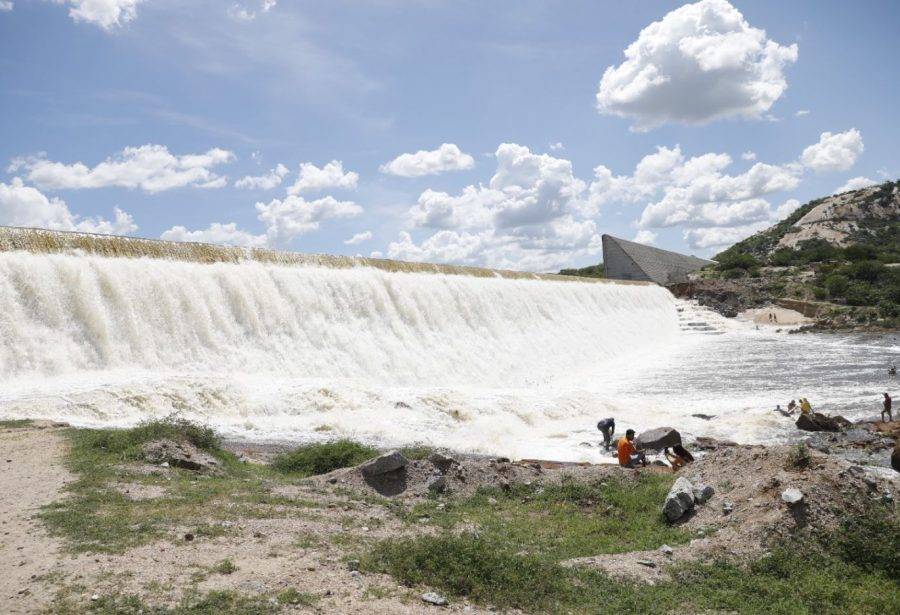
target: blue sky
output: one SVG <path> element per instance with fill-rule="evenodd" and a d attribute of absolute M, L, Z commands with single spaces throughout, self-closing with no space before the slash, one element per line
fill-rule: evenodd
<path fill-rule="evenodd" d="M 299 251 L 353 254 L 536 270 L 594 263 L 600 259 L 599 234 L 607 233 L 706 256 L 771 223 L 811 198 L 900 176 L 896 103 L 900 96 L 900 6 L 893 2 L 635 2 L 563 1 L 484 2 L 425 0 L 322 1 L 0 0 L 0 223 L 277 247 Z"/>

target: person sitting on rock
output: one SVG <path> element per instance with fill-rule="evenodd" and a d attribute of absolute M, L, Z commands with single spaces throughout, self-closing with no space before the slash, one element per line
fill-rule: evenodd
<path fill-rule="evenodd" d="M 612 439 L 615 428 L 615 422 L 613 418 L 607 418 L 598 422 L 597 429 L 601 431 L 603 436 L 603 447 L 608 451 L 612 445 Z"/>
<path fill-rule="evenodd" d="M 682 467 L 694 461 L 693 456 L 680 444 L 673 447 L 671 453 L 668 447 L 664 449 L 664 456 L 672 466 L 674 472 Z"/>
<path fill-rule="evenodd" d="M 787 406 L 788 415 L 789 414 L 793 414 L 797 407 L 797 402 L 793 399 L 792 399 Z"/>
<path fill-rule="evenodd" d="M 647 466 L 646 458 L 643 452 L 638 452 L 633 442 L 636 432 L 632 429 L 628 429 L 625 436 L 619 440 L 617 448 L 617 455 L 620 466 L 628 468 L 636 468 L 638 463 L 644 466 Z"/>
<path fill-rule="evenodd" d="M 883 409 L 881 413 L 881 418 L 882 422 L 888 422 L 892 422 L 892 399 L 888 393 L 884 391 L 883 396 L 884 396 L 883 403 Z M 889 418 L 885 421 L 885 414 Z"/>

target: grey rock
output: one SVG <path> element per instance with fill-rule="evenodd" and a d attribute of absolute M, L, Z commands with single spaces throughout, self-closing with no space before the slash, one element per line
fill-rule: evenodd
<path fill-rule="evenodd" d="M 798 429 L 809 431 L 820 431 L 837 432 L 851 425 L 848 420 L 840 416 L 830 417 L 820 413 L 813 412 L 808 414 L 801 414 L 798 418 L 795 424 Z"/>
<path fill-rule="evenodd" d="M 651 560 L 638 560 L 637 563 L 643 566 L 645 566 L 651 568 L 656 568 L 657 564 Z"/>
<path fill-rule="evenodd" d="M 674 552 L 673 548 L 666 544 L 663 544 L 663 545 L 659 547 L 659 551 L 666 555 L 672 555 Z"/>
<path fill-rule="evenodd" d="M 796 505 L 801 502 L 804 498 L 803 494 L 799 489 L 791 487 L 782 492 L 781 499 L 790 506 Z"/>
<path fill-rule="evenodd" d="M 443 473 L 448 472 L 453 465 L 458 465 L 458 461 L 452 457 L 451 457 L 439 452 L 434 452 L 427 458 L 431 463 Z"/>
<path fill-rule="evenodd" d="M 731 501 L 725 500 L 722 505 L 722 510 L 724 515 L 728 515 L 732 513 L 734 509 L 734 505 Z"/>
<path fill-rule="evenodd" d="M 693 487 L 693 494 L 695 502 L 699 504 L 705 503 L 711 499 L 715 492 L 712 486 L 705 484 L 700 484 Z"/>
<path fill-rule="evenodd" d="M 684 477 L 679 477 L 675 482 L 665 498 L 663 508 L 663 512 L 669 522 L 675 522 L 694 507 L 693 485 Z"/>
<path fill-rule="evenodd" d="M 660 427 L 643 432 L 635 438 L 635 445 L 639 450 L 648 449 L 660 450 L 664 448 L 676 446 L 681 444 L 681 437 L 679 432 L 673 428 L 669 427 Z"/>
<path fill-rule="evenodd" d="M 188 442 L 179 442 L 169 439 L 161 439 L 145 443 L 141 448 L 143 458 L 150 463 L 159 465 L 163 467 L 176 467 L 201 472 L 213 472 L 218 471 L 220 464 L 218 460 Z"/>
<path fill-rule="evenodd" d="M 408 461 L 402 454 L 397 451 L 393 451 L 368 461 L 364 463 L 360 466 L 360 470 L 364 476 L 371 478 L 399 470 L 407 466 Z"/>
<path fill-rule="evenodd" d="M 428 592 L 421 595 L 421 601 L 437 606 L 447 606 L 449 603 L 447 599 L 443 596 L 435 592 Z"/>

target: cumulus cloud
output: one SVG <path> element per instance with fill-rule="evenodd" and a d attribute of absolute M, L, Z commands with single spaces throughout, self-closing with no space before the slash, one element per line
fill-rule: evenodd
<path fill-rule="evenodd" d="M 349 171 L 345 173 L 341 161 L 334 160 L 320 168 L 311 163 L 302 163 L 300 166 L 298 179 L 287 191 L 289 195 L 297 195 L 303 192 L 311 192 L 334 188 L 343 189 L 356 189 L 359 177 L 357 173 Z"/>
<path fill-rule="evenodd" d="M 557 143 L 550 143 L 548 148 L 552 151 L 560 151 L 565 149 L 564 144 L 560 142 L 555 142 Z"/>
<path fill-rule="evenodd" d="M 633 240 L 638 243 L 646 244 L 647 245 L 651 245 L 655 243 L 657 237 L 657 233 L 644 229 L 638 231 Z"/>
<path fill-rule="evenodd" d="M 91 168 L 80 162 L 69 164 L 51 161 L 42 156 L 14 159 L 9 168 L 10 172 L 25 170 L 28 181 L 43 189 L 82 189 L 112 187 L 136 188 L 152 193 L 188 186 L 204 188 L 217 188 L 226 185 L 226 178 L 217 175 L 210 169 L 234 159 L 234 153 L 216 147 L 202 154 L 172 155 L 165 146 L 148 144 L 142 146 L 125 148 L 121 153 L 102 162 Z"/>
<path fill-rule="evenodd" d="M 0 0 L 0 12 L 7 12 L 12 11 L 14 7 L 14 3 L 10 0 Z"/>
<path fill-rule="evenodd" d="M 723 228 L 719 227 L 690 229 L 683 231 L 684 238 L 691 247 L 696 249 L 722 248 L 738 242 L 768 227 L 770 222 L 762 222 L 754 224 Z"/>
<path fill-rule="evenodd" d="M 183 226 L 175 226 L 162 233 L 159 238 L 170 241 L 191 242 L 212 243 L 236 246 L 251 247 L 264 247 L 267 243 L 267 235 L 256 235 L 239 229 L 235 223 L 222 224 L 214 221 L 208 228 L 200 230 L 190 231 Z"/>
<path fill-rule="evenodd" d="M 857 129 L 853 128 L 845 132 L 839 133 L 823 132 L 818 142 L 805 148 L 801 156 L 801 161 L 803 165 L 817 172 L 830 171 L 842 171 L 850 169 L 864 150 L 864 144 L 860 133 Z"/>
<path fill-rule="evenodd" d="M 859 176 L 850 179 L 843 185 L 835 190 L 833 194 L 838 194 L 849 191 L 865 188 L 877 184 L 878 182 L 867 177 Z"/>
<path fill-rule="evenodd" d="M 310 201 L 296 195 L 290 195 L 283 199 L 274 199 L 268 203 L 256 203 L 259 220 L 265 224 L 269 243 L 273 245 L 284 245 L 298 235 L 317 230 L 322 222 L 331 219 L 353 217 L 363 212 L 361 207 L 351 201 L 339 201 L 330 196 Z"/>
<path fill-rule="evenodd" d="M 757 156 L 755 152 L 751 151 L 747 151 L 741 154 L 741 158 L 746 161 L 751 161 L 756 160 Z"/>
<path fill-rule="evenodd" d="M 246 176 L 236 181 L 234 185 L 236 188 L 245 189 L 270 190 L 281 184 L 284 178 L 289 172 L 287 167 L 279 163 L 276 167 L 264 175 L 256 176 Z"/>
<path fill-rule="evenodd" d="M 228 16 L 238 21 L 253 21 L 257 16 L 256 10 L 246 3 L 233 3 L 226 12 Z M 258 4 L 259 8 L 262 13 L 267 13 L 277 5 L 277 0 L 262 0 Z"/>
<path fill-rule="evenodd" d="M 434 175 L 446 172 L 470 169 L 474 167 L 474 160 L 472 156 L 461 151 L 457 145 L 444 143 L 438 149 L 429 151 L 421 150 L 414 153 L 405 153 L 386 163 L 380 167 L 380 172 L 402 177 L 418 177 L 428 175 Z"/>
<path fill-rule="evenodd" d="M 121 26 L 135 19 L 137 15 L 137 6 L 144 0 L 54 0 L 56 4 L 69 6 L 69 16 L 76 22 L 85 22 L 94 24 L 108 31 Z"/>
<path fill-rule="evenodd" d="M 114 217 L 112 221 L 102 218 L 84 218 L 70 211 L 64 200 L 55 197 L 49 198 L 32 186 L 28 186 L 19 178 L 13 178 L 9 184 L 0 182 L 0 225 L 45 228 L 55 230 L 76 231 L 109 234 L 126 234 L 134 232 L 138 229 L 130 215 L 118 208 L 114 208 Z"/>
<path fill-rule="evenodd" d="M 703 123 L 726 117 L 762 118 L 787 89 L 784 68 L 798 59 L 797 45 L 783 46 L 767 38 L 764 30 L 751 27 L 740 12 L 725 0 L 702 0 L 678 8 L 643 29 L 636 40 L 624 50 L 625 60 L 621 65 L 607 67 L 596 95 L 598 110 L 602 113 L 634 118 L 636 130 L 647 130 L 668 122 Z"/>
<path fill-rule="evenodd" d="M 363 231 L 365 232 L 356 233 L 350 238 L 344 241 L 344 245 L 356 245 L 363 242 L 370 240 L 373 236 L 372 231 Z"/>

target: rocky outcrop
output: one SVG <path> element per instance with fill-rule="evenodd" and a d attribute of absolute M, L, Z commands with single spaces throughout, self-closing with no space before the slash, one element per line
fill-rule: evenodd
<path fill-rule="evenodd" d="M 168 439 L 161 439 L 145 443 L 141 449 L 143 458 L 150 463 L 158 465 L 166 465 L 170 467 L 177 467 L 199 472 L 217 472 L 220 468 L 220 462 L 214 457 L 206 453 L 188 442 L 178 442 Z"/>
<path fill-rule="evenodd" d="M 660 427 L 644 431 L 635 438 L 635 445 L 638 450 L 661 450 L 665 448 L 669 448 L 682 444 L 681 436 L 679 432 L 673 428 L 669 427 Z"/>
<path fill-rule="evenodd" d="M 822 431 L 837 432 L 853 424 L 843 417 L 839 416 L 830 417 L 820 413 L 813 412 L 806 414 L 801 414 L 795 423 L 798 429 L 815 432 Z"/>
<path fill-rule="evenodd" d="M 693 486 L 690 481 L 683 477 L 679 477 L 675 482 L 666 497 L 663 506 L 663 512 L 669 522 L 674 522 L 678 520 L 688 512 L 694 508 L 695 501 L 693 491 Z"/>
<path fill-rule="evenodd" d="M 372 478 L 384 475 L 402 469 L 408 464 L 408 460 L 400 453 L 395 450 L 389 453 L 373 459 L 359 466 L 360 472 L 367 478 Z"/>

